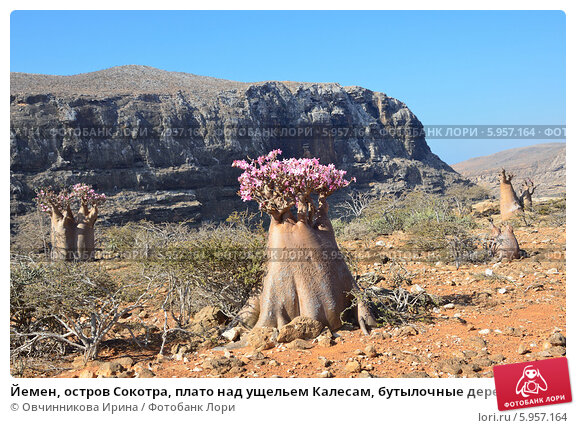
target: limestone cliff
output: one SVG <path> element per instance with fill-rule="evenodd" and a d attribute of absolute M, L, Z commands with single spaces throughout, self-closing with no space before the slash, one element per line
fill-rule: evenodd
<path fill-rule="evenodd" d="M 160 70 L 143 66 L 122 66 L 91 73 L 68 76 L 54 76 L 11 73 L 11 182 L 12 214 L 21 213 L 29 209 L 34 187 L 51 184 L 57 186 L 83 181 L 94 185 L 98 191 L 112 194 L 111 203 L 119 213 L 110 218 L 116 222 L 146 218 L 157 221 L 220 218 L 244 205 L 236 195 L 239 170 L 231 167 L 232 160 L 260 155 L 280 147 L 286 156 L 313 156 L 347 171 L 357 178 L 356 187 L 370 187 L 379 192 L 399 192 L 409 187 L 438 192 L 454 183 L 468 182 L 431 152 L 422 133 L 422 124 L 405 104 L 384 94 L 357 87 L 346 87 L 332 83 L 263 82 L 244 83 Z"/>

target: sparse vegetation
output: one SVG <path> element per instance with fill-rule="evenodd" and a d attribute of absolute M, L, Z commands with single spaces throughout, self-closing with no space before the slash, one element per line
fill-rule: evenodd
<path fill-rule="evenodd" d="M 43 342 L 58 342 L 64 346 L 60 351 L 65 352 L 67 348 L 74 348 L 82 352 L 87 360 L 97 357 L 102 343 L 107 334 L 124 315 L 141 306 L 152 297 L 153 291 L 152 287 L 135 284 L 122 284 L 104 270 L 94 265 L 55 263 L 37 263 L 31 260 L 13 261 L 10 286 L 11 344 L 12 356 L 17 357 L 23 353 L 45 352 L 47 348 Z"/>
<path fill-rule="evenodd" d="M 215 346 L 223 324 L 202 332 L 193 318 L 200 309 L 210 306 L 218 308 L 229 318 L 234 317 L 249 297 L 258 293 L 262 280 L 266 258 L 266 233 L 260 216 L 236 211 L 223 223 L 196 225 L 186 223 L 158 224 L 143 222 L 101 228 L 97 260 L 92 264 L 51 261 L 37 232 L 45 228 L 41 236 L 48 238 L 49 219 L 37 214 L 29 215 L 12 229 L 11 304 L 11 350 L 13 375 L 28 376 L 36 361 L 64 361 L 69 354 L 79 353 L 87 359 L 109 354 L 116 349 L 137 344 L 133 349 L 155 354 L 167 349 L 173 354 L 187 346 L 189 351 Z M 481 265 L 490 259 L 484 246 L 488 223 L 469 208 L 475 201 L 451 195 L 430 195 L 414 192 L 400 197 L 370 197 L 367 205 L 351 215 L 333 221 L 341 244 L 346 233 L 360 235 L 361 243 L 351 239 L 342 248 L 342 253 L 359 286 L 353 293 L 352 305 L 360 301 L 376 316 L 379 326 L 399 326 L 398 331 L 410 324 L 436 322 L 435 312 L 447 310 L 442 307 L 449 300 L 431 293 L 419 272 L 425 266 L 425 272 L 448 269 L 443 263 L 431 267 L 429 262 L 441 261 L 458 266 L 469 262 L 456 285 L 449 276 L 448 287 L 459 287 L 462 283 L 477 283 L 508 290 L 504 296 L 512 293 L 519 280 L 517 275 L 504 273 L 497 266 L 489 275 Z M 565 198 L 544 201 L 535 199 L 532 212 L 525 212 L 526 222 L 519 218 L 513 220 L 526 240 L 538 228 L 563 227 L 565 223 Z M 420 252 L 427 254 L 420 265 L 411 257 Z M 525 288 L 531 292 L 543 288 L 529 283 Z M 56 367 L 44 365 L 44 373 L 55 373 Z M 355 249 L 368 251 L 369 260 L 360 256 Z M 408 251 L 411 256 L 404 259 L 401 251 Z M 463 294 L 459 304 L 469 304 Z"/>
<path fill-rule="evenodd" d="M 265 252 L 265 236 L 259 224 L 255 229 L 249 225 L 254 216 L 234 213 L 225 224 L 213 225 L 206 225 L 198 229 L 180 229 L 177 235 L 165 242 L 167 234 L 165 228 L 148 229 L 149 235 L 145 241 L 148 257 L 142 259 L 143 269 L 151 282 L 164 288 L 164 297 L 160 306 L 165 318 L 162 351 L 170 333 L 178 332 L 185 335 L 195 313 L 204 306 L 215 306 L 221 309 L 227 316 L 232 317 L 241 309 L 251 295 L 256 294 L 259 290 L 264 272 Z M 174 323 L 174 327 L 169 327 L 169 320 Z"/>
<path fill-rule="evenodd" d="M 255 216 L 247 213 L 233 213 L 225 223 L 204 225 L 196 229 L 186 224 L 155 224 L 144 222 L 109 228 L 102 234 L 103 254 L 109 258 L 127 260 L 132 276 L 111 274 L 102 263 L 90 264 L 50 262 L 14 253 L 11 269 L 11 348 L 13 357 L 47 355 L 57 352 L 64 354 L 75 349 L 81 351 L 87 359 L 95 358 L 105 337 L 118 323 L 121 318 L 144 304 L 162 309 L 175 325 L 173 330 L 186 331 L 195 312 L 207 305 L 215 305 L 231 317 L 239 310 L 251 294 L 257 292 L 262 280 L 265 251 L 265 236 L 262 226 Z"/>
<path fill-rule="evenodd" d="M 339 238 L 344 240 L 369 239 L 399 231 L 405 232 L 408 236 L 406 249 L 421 252 L 434 253 L 434 257 L 440 260 L 457 264 L 472 261 L 476 262 L 485 259 L 480 239 L 472 233 L 479 225 L 472 214 L 472 204 L 485 193 L 482 189 L 465 194 L 465 189 L 456 188 L 444 195 L 427 194 L 422 192 L 412 192 L 404 196 L 394 197 L 373 198 L 368 206 L 363 209 L 359 216 L 342 217 L 334 223 Z"/>

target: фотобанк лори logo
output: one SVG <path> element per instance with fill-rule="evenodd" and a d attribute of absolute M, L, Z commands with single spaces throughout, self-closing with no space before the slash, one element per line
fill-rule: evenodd
<path fill-rule="evenodd" d="M 498 406 L 499 410 L 503 410 L 563 403 L 572 401 L 567 361 L 566 357 L 546 360 L 495 366 L 494 370 L 494 376 Z"/>

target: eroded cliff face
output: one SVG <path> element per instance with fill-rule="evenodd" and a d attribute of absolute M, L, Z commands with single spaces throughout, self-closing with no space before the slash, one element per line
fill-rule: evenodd
<path fill-rule="evenodd" d="M 409 187 L 440 192 L 449 185 L 467 182 L 431 152 L 421 132 L 422 125 L 405 104 L 384 94 L 357 87 L 343 87 L 337 84 L 280 82 L 240 83 L 138 66 L 125 66 L 76 76 L 49 76 L 11 73 L 11 186 L 13 214 L 24 212 L 30 205 L 35 187 L 47 185 L 61 186 L 81 181 L 93 184 L 99 191 L 111 194 L 110 220 L 117 222 L 147 218 L 154 221 L 221 218 L 243 205 L 237 195 L 239 170 L 230 166 L 234 159 L 258 156 L 279 147 L 287 157 L 319 157 L 323 163 L 331 163 L 357 177 L 356 187 L 370 187 L 379 192 L 399 192 Z"/>

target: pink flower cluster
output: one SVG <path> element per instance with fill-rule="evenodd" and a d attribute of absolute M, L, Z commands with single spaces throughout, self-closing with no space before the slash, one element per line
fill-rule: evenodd
<path fill-rule="evenodd" d="M 282 152 L 278 149 L 272 151 L 268 154 L 251 161 L 237 160 L 233 162 L 232 166 L 241 168 L 245 171 L 239 176 L 240 188 L 239 194 L 243 201 L 257 200 L 261 210 L 268 212 L 274 210 L 281 211 L 286 208 L 296 205 L 300 200 L 305 201 L 313 192 L 324 198 L 339 189 L 347 186 L 356 179 L 347 180 L 343 178 L 347 171 L 337 170 L 333 164 L 325 165 L 320 164 L 318 159 L 314 158 L 297 159 L 293 158 L 281 160 L 276 159 Z"/>
<path fill-rule="evenodd" d="M 70 190 L 66 189 L 56 193 L 52 188 L 47 187 L 36 190 L 36 196 L 34 199 L 42 212 L 51 213 L 53 205 L 61 211 L 65 210 L 74 200 L 78 200 L 84 204 L 99 205 L 104 203 L 106 199 L 105 193 L 99 194 L 94 191 L 91 186 L 83 183 L 80 183 L 73 186 Z"/>
<path fill-rule="evenodd" d="M 77 183 L 72 188 L 71 195 L 72 195 L 80 199 L 82 203 L 89 203 L 93 205 L 98 205 L 103 204 L 106 200 L 106 196 L 104 193 L 100 194 L 96 193 L 94 189 L 89 185 L 82 183 Z"/>
<path fill-rule="evenodd" d="M 42 212 L 51 213 L 51 205 L 55 205 L 58 209 L 63 210 L 69 203 L 71 196 L 68 192 L 62 191 L 58 194 L 53 190 L 49 187 L 45 187 L 36 191 L 36 196 L 34 199 L 37 204 Z"/>

